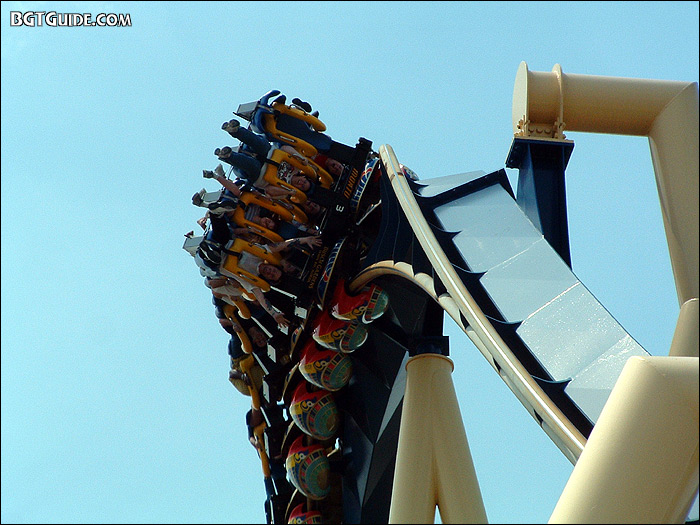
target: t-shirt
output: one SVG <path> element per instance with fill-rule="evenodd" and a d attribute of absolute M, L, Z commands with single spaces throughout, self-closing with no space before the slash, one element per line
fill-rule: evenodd
<path fill-rule="evenodd" d="M 277 174 L 277 178 L 291 185 L 291 177 L 299 172 L 299 170 L 293 166 L 286 162 L 281 162 L 278 168 Z"/>
<path fill-rule="evenodd" d="M 291 177 L 299 172 L 299 170 L 293 166 L 288 163 L 283 161 L 279 165 L 277 171 L 277 178 L 287 183 L 291 184 Z M 265 181 L 264 177 L 262 173 L 261 174 L 254 183 L 254 187 L 264 190 L 264 189 L 271 184 L 266 180 Z"/>
<path fill-rule="evenodd" d="M 261 207 L 256 204 L 251 204 L 246 207 L 244 215 L 245 219 L 252 222 L 256 222 L 256 219 L 260 216 L 261 212 Z"/>
<path fill-rule="evenodd" d="M 248 252 L 244 251 L 239 255 L 238 262 L 238 267 L 250 273 L 255 276 L 259 276 L 258 268 L 260 264 L 264 262 L 262 259 Z M 241 284 L 247 292 L 251 292 L 256 286 L 249 281 L 244 277 L 235 277 Z"/>

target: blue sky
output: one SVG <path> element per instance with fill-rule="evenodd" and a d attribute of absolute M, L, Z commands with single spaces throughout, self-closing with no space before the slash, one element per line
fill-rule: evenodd
<path fill-rule="evenodd" d="M 199 188 L 216 189 L 200 172 L 216 167 L 214 148 L 233 144 L 219 126 L 239 107 L 273 89 L 311 101 L 334 139 L 353 145 L 360 136 L 393 147 L 398 158 L 424 179 L 462 172 L 503 169 L 512 139 L 511 108 L 514 77 L 521 60 L 533 71 L 550 71 L 558 62 L 565 73 L 698 82 L 698 2 L 2 2 L 1 255 L 2 343 L 1 506 L 3 523 L 264 523 L 261 464 L 247 439 L 244 417 L 249 401 L 228 384 L 227 334 L 216 323 L 209 293 L 181 242 L 200 215 L 189 199 Z M 679 309 L 661 219 L 647 138 L 568 133 L 575 144 L 566 178 L 573 271 L 638 342 L 653 355 L 667 355 Z M 573 468 L 465 336 L 448 323 L 455 384 L 489 520 L 493 523 L 546 523 Z M 131 27 L 10 27 L 10 11 L 49 11 L 130 14 Z M 507 170 L 514 187 L 518 172 Z"/>

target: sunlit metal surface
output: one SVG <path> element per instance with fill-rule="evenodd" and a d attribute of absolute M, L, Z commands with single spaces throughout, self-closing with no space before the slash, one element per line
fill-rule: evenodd
<path fill-rule="evenodd" d="M 470 271 L 486 273 L 479 280 L 506 321 L 522 324 L 515 331 L 555 382 L 569 381 L 564 390 L 594 424 L 628 357 L 649 355 L 623 328 L 583 285 L 525 215 L 501 185 L 494 185 L 436 208 L 435 214 L 445 230 L 460 232 L 453 238 Z M 436 194 L 428 187 L 421 189 L 421 194 Z"/>

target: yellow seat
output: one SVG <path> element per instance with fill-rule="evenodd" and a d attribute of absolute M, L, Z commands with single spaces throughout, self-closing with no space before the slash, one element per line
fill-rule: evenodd
<path fill-rule="evenodd" d="M 288 209 L 292 215 L 292 219 L 298 222 L 306 225 L 309 221 L 308 217 L 304 211 L 296 204 L 286 199 L 282 199 L 274 201 Z"/>
<path fill-rule="evenodd" d="M 224 312 L 225 316 L 235 322 L 237 321 L 236 317 L 243 319 L 250 319 L 251 317 L 250 311 L 248 307 L 243 299 L 233 299 L 234 306 L 227 302 L 224 307 Z M 246 293 L 245 296 L 251 301 L 255 299 L 253 295 L 250 299 L 250 295 Z M 232 315 L 227 314 L 230 311 Z"/>
<path fill-rule="evenodd" d="M 245 251 L 264 260 L 266 262 L 280 267 L 280 255 L 269 252 L 262 246 L 240 239 L 234 241 L 229 241 L 224 252 L 226 256 L 221 266 L 220 270 L 223 275 L 239 279 L 242 278 L 252 285 L 258 287 L 264 292 L 270 291 L 270 286 L 268 282 L 259 276 L 253 274 L 238 266 L 239 258 L 240 254 Z"/>
<path fill-rule="evenodd" d="M 275 114 L 273 113 L 263 114 L 263 124 L 265 131 L 272 135 L 281 141 L 292 146 L 305 156 L 312 157 L 318 153 L 317 149 L 306 141 L 277 129 Z M 294 117 L 308 123 L 315 131 L 322 132 L 326 130 L 325 124 L 315 117 L 298 108 L 293 108 L 283 104 L 273 102 L 271 106 L 274 111 Z"/>
<path fill-rule="evenodd" d="M 319 184 L 325 188 L 330 188 L 333 181 L 332 177 L 322 168 L 309 159 L 302 159 L 281 149 L 271 149 L 268 158 L 271 162 L 266 163 L 263 169 L 263 178 L 268 184 L 290 190 L 293 193 L 290 199 L 293 203 L 302 204 L 307 201 L 307 196 L 304 192 L 287 182 L 279 178 L 278 173 L 278 164 L 285 162 L 300 170 L 301 174 L 311 181 Z"/>
<path fill-rule="evenodd" d="M 253 350 L 252 344 L 245 330 L 241 331 L 243 332 L 236 331 L 236 333 L 240 341 L 241 341 L 242 349 L 246 354 L 251 354 Z M 225 304 L 223 311 L 224 315 L 230 320 L 242 328 L 242 325 L 240 321 L 237 317 L 233 306 L 229 304 Z M 243 305 L 247 311 L 248 317 L 240 316 L 245 319 L 250 319 L 250 313 L 247 306 Z"/>
<path fill-rule="evenodd" d="M 290 211 L 279 203 L 265 197 L 256 195 L 251 192 L 244 192 L 239 199 L 239 204 L 235 210 L 233 216 L 233 220 L 238 226 L 249 229 L 253 232 L 261 235 L 272 242 L 279 242 L 283 240 L 281 236 L 275 232 L 245 217 L 247 206 L 255 205 L 267 209 L 280 216 L 283 220 L 288 221 L 291 219 L 292 215 Z"/>
<path fill-rule="evenodd" d="M 240 361 L 239 365 L 242 372 L 247 374 L 251 382 L 248 388 L 252 399 L 251 405 L 256 409 L 260 410 L 261 404 L 259 390 L 262 385 L 257 383 L 262 380 L 258 376 L 263 373 L 259 369 L 259 364 L 258 366 L 253 355 L 249 355 Z M 257 373 L 253 373 L 253 369 L 256 365 L 258 369 Z"/>
<path fill-rule="evenodd" d="M 326 170 L 310 159 L 299 156 L 288 154 L 289 158 L 286 161 L 294 166 L 304 173 L 305 176 L 315 182 L 319 183 L 322 187 L 329 188 L 333 182 L 333 178 Z"/>
<path fill-rule="evenodd" d="M 284 240 L 279 234 L 245 218 L 246 207 L 252 205 L 256 205 L 266 209 L 277 215 L 285 222 L 291 222 L 295 220 L 304 224 L 308 223 L 308 218 L 302 210 L 292 203 L 273 200 L 253 192 L 244 192 L 239 199 L 240 204 L 234 212 L 233 219 L 236 224 L 261 235 L 272 242 L 280 242 Z"/>

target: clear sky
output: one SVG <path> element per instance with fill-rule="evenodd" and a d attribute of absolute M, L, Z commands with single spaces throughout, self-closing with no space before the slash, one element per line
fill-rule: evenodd
<path fill-rule="evenodd" d="M 218 187 L 200 174 L 216 165 L 213 149 L 234 144 L 220 126 L 241 103 L 254 101 L 272 88 L 313 103 L 333 139 L 353 145 L 360 136 L 393 147 L 398 159 L 424 179 L 463 172 L 504 168 L 512 139 L 511 108 L 514 79 L 521 60 L 533 71 L 550 71 L 558 62 L 565 73 L 698 82 L 698 2 L 1 2 L 2 131 L 1 135 L 2 347 L 1 499 L 2 523 L 263 523 L 265 495 L 260 463 L 248 440 L 243 417 L 250 403 L 228 383 L 227 334 L 218 326 L 209 297 L 191 257 L 182 250 L 183 234 L 195 228 L 201 210 L 191 204 L 192 193 Z M 575 144 L 566 178 L 573 271 L 636 340 L 653 355 L 667 355 L 679 309 L 662 223 L 647 138 L 568 133 Z M 449 323 L 447 327 L 455 367 L 454 380 L 489 520 L 493 523 L 546 523 L 573 468 L 469 341 Z M 61 13 L 130 14 L 131 27 L 11 27 L 10 11 L 53 11 Z M 515 187 L 518 172 L 506 170 Z"/>

